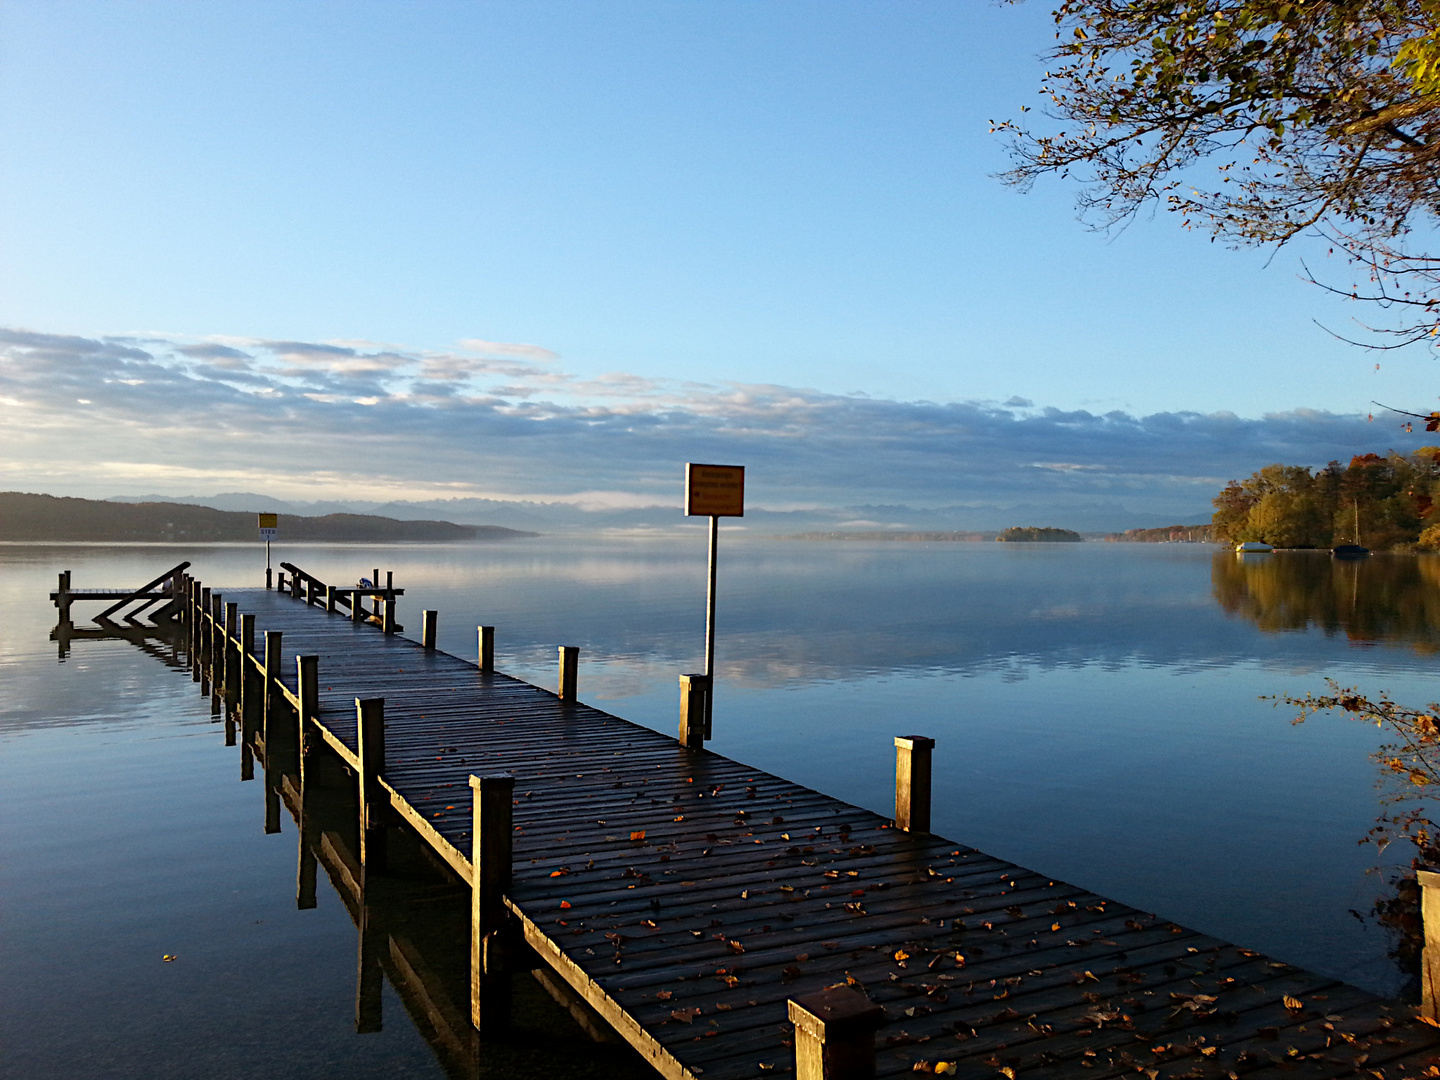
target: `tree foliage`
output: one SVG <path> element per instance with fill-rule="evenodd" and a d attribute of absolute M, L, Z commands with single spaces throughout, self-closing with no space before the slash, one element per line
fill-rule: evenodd
<path fill-rule="evenodd" d="M 1213 529 L 1216 539 L 1229 542 L 1262 541 L 1278 547 L 1307 548 L 1357 542 L 1377 550 L 1415 545 L 1440 548 L 1440 447 L 1425 447 L 1409 455 L 1358 455 L 1344 468 L 1336 461 L 1313 473 L 1303 466 L 1269 465 L 1242 481 L 1231 481 L 1214 499 Z"/>
<path fill-rule="evenodd" d="M 1440 148 L 1440 0 L 1060 0 L 1054 12 L 1058 35 L 1043 89 L 1051 122 L 1040 127 L 1010 120 L 994 126 L 1008 134 L 1015 164 L 1006 179 L 1022 187 L 1049 173 L 1079 181 L 1081 214 L 1103 229 L 1126 221 L 1147 205 L 1178 213 L 1185 226 L 1237 245 L 1281 245 L 1303 232 L 1317 233 L 1364 269 L 1369 285 L 1339 291 L 1401 312 L 1382 332 L 1399 336 L 1395 346 L 1440 333 L 1440 256 L 1427 253 L 1440 201 L 1436 161 Z"/>

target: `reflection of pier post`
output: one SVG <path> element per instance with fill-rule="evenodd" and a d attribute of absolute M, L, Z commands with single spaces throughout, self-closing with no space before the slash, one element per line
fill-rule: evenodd
<path fill-rule="evenodd" d="M 372 904 L 364 902 L 364 894 L 362 890 L 358 922 L 358 936 L 356 1007 L 355 1027 L 358 1034 L 374 1033 L 382 1031 L 382 1007 L 383 973 L 380 961 L 388 941 Z"/>
<path fill-rule="evenodd" d="M 302 705 L 297 724 L 297 771 L 299 797 L 296 809 L 299 840 L 299 862 L 297 870 L 297 906 L 302 910 L 316 907 L 316 865 L 313 847 L 315 830 L 314 794 L 318 783 L 318 758 L 314 751 L 318 735 L 314 724 L 318 713 L 318 656 L 297 657 L 299 699 Z"/>

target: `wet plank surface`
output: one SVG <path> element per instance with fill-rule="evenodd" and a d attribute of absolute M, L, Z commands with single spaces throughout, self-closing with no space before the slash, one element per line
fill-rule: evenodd
<path fill-rule="evenodd" d="M 684 1072 L 710 1080 L 787 1072 L 794 1063 L 785 1001 L 837 983 L 859 984 L 887 1015 L 877 1040 L 879 1076 L 932 1070 L 943 1061 L 960 1077 L 1440 1077 L 1440 1032 L 1416 1022 L 1411 1008 L 1204 935 L 942 838 L 899 833 L 886 818 L 715 754 L 681 748 L 675 739 L 476 665 L 275 592 L 226 591 L 265 630 L 281 630 L 291 689 L 295 655 L 319 655 L 320 722 L 355 750 L 355 698 L 386 698 L 387 779 L 456 849 L 470 855 L 470 774 L 505 771 L 516 776 L 514 907 L 663 1047 Z"/>

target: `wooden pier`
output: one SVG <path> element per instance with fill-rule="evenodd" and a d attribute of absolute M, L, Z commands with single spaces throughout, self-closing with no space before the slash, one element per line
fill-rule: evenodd
<path fill-rule="evenodd" d="M 930 739 L 894 737 L 897 806 L 886 818 L 707 751 L 682 677 L 680 740 L 580 703 L 574 650 L 558 647 L 555 692 L 494 671 L 494 627 L 478 627 L 474 661 L 435 649 L 436 614 L 423 613 L 421 642 L 398 637 L 393 582 L 339 590 L 288 564 L 287 589 L 214 592 L 180 572 L 176 591 L 194 677 L 224 715 L 229 743 L 240 742 L 242 777 L 266 773 L 266 831 L 278 831 L 283 805 L 300 825 L 297 903 L 313 907 L 317 864 L 359 913 L 367 891 L 400 888 L 386 868 L 419 849 L 470 896 L 468 915 L 444 924 L 469 972 L 468 1001 L 437 992 L 418 950 L 392 938 L 372 947 L 369 967 L 361 915 L 360 1029 L 381 969 L 425 1014 L 446 1062 L 469 1060 L 508 1025 L 513 975 L 535 970 L 586 1026 L 630 1044 L 664 1077 L 715 1079 L 793 1072 L 805 1080 L 832 1080 L 922 1072 L 978 1078 L 1440 1077 L 1440 1030 L 1416 1019 L 1416 1010 L 1180 926 L 929 833 Z M 1440 915 L 1440 876 L 1422 875 L 1427 905 Z M 875 746 L 876 768 L 891 768 L 887 747 Z"/>

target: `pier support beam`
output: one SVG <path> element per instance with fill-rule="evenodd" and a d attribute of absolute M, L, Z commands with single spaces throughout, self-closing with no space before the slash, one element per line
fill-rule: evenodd
<path fill-rule="evenodd" d="M 479 670 L 483 672 L 494 672 L 494 648 L 495 628 L 491 626 L 477 626 L 478 646 L 478 662 Z"/>
<path fill-rule="evenodd" d="M 788 1002 L 789 1018 L 795 1028 L 795 1080 L 873 1080 L 876 1075 L 875 1033 L 883 1021 L 883 1009 L 869 1000 L 865 994 L 849 986 L 840 985 Z"/>
<path fill-rule="evenodd" d="M 505 929 L 509 914 L 503 899 L 511 884 L 513 853 L 513 805 L 514 777 L 507 775 L 470 776 L 473 804 L 472 847 L 472 900 L 471 1019 L 476 1029 L 486 1036 L 507 1030 L 510 1018 L 510 985 L 505 954 Z"/>
<path fill-rule="evenodd" d="M 559 646 L 559 658 L 558 696 L 562 701 L 573 702 L 577 700 L 578 657 L 579 649 L 573 646 Z"/>
<path fill-rule="evenodd" d="M 385 826 L 388 801 L 378 782 L 385 772 L 385 723 L 383 698 L 361 700 L 355 700 L 357 712 L 359 823 L 360 857 L 366 876 L 372 871 L 383 872 L 386 865 Z"/>
<path fill-rule="evenodd" d="M 1431 1020 L 1440 1020 L 1440 870 L 1419 869 L 1417 875 L 1421 891 L 1421 911 L 1423 939 L 1424 943 L 1421 964 L 1421 1002 L 1420 1015 Z"/>
<path fill-rule="evenodd" d="M 705 721 L 707 716 L 712 677 L 704 674 L 680 674 L 680 698 L 679 743 L 687 747 L 702 747 L 706 736 Z"/>
<path fill-rule="evenodd" d="M 907 832 L 926 833 L 930 831 L 931 779 L 931 758 L 935 743 L 933 739 L 921 736 L 906 736 L 894 738 L 896 750 L 895 797 L 895 823 L 897 828 Z"/>

